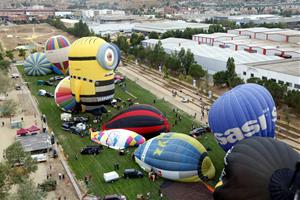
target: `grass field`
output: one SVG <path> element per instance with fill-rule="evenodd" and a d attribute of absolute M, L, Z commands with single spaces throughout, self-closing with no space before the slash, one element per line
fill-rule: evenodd
<path fill-rule="evenodd" d="M 119 163 L 120 167 L 119 174 L 120 176 L 125 168 L 134 168 L 139 169 L 139 166 L 131 159 L 130 155 L 135 150 L 130 148 L 130 154 L 121 157 L 116 150 L 106 149 L 97 156 L 81 156 L 79 152 L 82 147 L 92 143 L 88 137 L 82 138 L 73 134 L 66 132 L 61 129 L 60 111 L 53 99 L 45 97 L 37 96 L 38 89 L 44 89 L 51 92 L 54 92 L 55 87 L 47 86 L 39 86 L 36 84 L 37 80 L 46 80 L 53 75 L 38 77 L 30 77 L 24 74 L 23 66 L 19 66 L 18 68 L 24 79 L 27 83 L 32 93 L 37 99 L 39 104 L 39 108 L 42 113 L 46 114 L 48 120 L 48 124 L 58 138 L 59 142 L 63 147 L 65 155 L 69 158 L 68 163 L 79 180 L 83 180 L 84 176 L 91 175 L 93 179 L 88 186 L 90 192 L 102 196 L 109 194 L 125 194 L 129 200 L 135 199 L 137 194 L 145 194 L 150 191 L 152 199 L 158 199 L 158 195 L 159 185 L 163 182 L 163 178 L 153 183 L 147 178 L 127 180 L 123 179 L 111 184 L 104 183 L 103 177 L 103 173 L 114 170 L 114 163 Z M 136 102 L 148 104 L 153 104 L 154 98 L 156 100 L 155 106 L 163 112 L 173 126 L 175 119 L 175 114 L 173 111 L 173 106 L 163 100 L 155 98 L 155 96 L 132 81 L 126 80 L 127 89 L 129 93 L 137 97 Z M 210 148 L 209 154 L 217 170 L 216 178 L 209 183 L 213 186 L 217 181 L 223 167 L 223 158 L 225 154 L 216 142 L 212 134 L 207 133 L 198 140 L 206 147 Z M 182 121 L 170 129 L 175 132 L 188 133 L 191 129 L 193 122 L 196 126 L 200 125 L 192 121 L 193 117 L 180 111 L 179 112 L 182 117 Z M 116 86 L 116 96 L 124 100 L 132 97 Z M 109 113 L 102 118 L 104 122 L 108 120 L 119 111 L 109 106 Z M 99 124 L 92 126 L 99 127 Z M 78 160 L 74 159 L 77 155 Z"/>

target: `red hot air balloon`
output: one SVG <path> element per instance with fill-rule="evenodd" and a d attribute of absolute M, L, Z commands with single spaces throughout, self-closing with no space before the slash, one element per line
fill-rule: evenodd
<path fill-rule="evenodd" d="M 102 130 L 116 129 L 120 128 L 130 130 L 140 134 L 148 138 L 155 136 L 163 132 L 169 132 L 170 128 L 169 124 L 166 118 L 161 111 L 156 108 L 152 106 L 143 104 L 134 105 L 116 115 L 108 122 L 102 125 Z"/>

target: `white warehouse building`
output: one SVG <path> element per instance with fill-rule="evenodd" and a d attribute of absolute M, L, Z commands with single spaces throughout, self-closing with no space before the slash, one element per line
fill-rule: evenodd
<path fill-rule="evenodd" d="M 233 57 L 236 65 L 246 64 L 249 63 L 266 61 L 277 60 L 281 60 L 282 58 L 275 56 L 267 56 L 256 54 L 250 54 L 246 52 L 240 51 L 236 51 L 229 49 L 225 49 L 217 47 L 206 45 L 198 45 L 196 41 L 186 39 L 174 38 L 169 38 L 160 40 L 164 49 L 166 53 L 170 54 L 175 51 L 179 52 L 183 48 L 186 50 L 190 49 L 194 56 L 196 62 L 201 65 L 207 70 L 208 70 L 209 74 L 213 74 L 219 71 L 226 70 L 227 61 L 229 57 Z M 145 47 L 153 47 L 157 44 L 159 40 L 155 39 L 143 40 L 141 44 Z"/>
<path fill-rule="evenodd" d="M 289 84 L 289 89 L 295 89 L 299 90 L 300 80 L 300 59 L 297 60 L 293 59 L 284 59 L 278 56 L 269 56 L 258 54 L 252 54 L 245 51 L 237 51 L 227 48 L 221 48 L 203 44 L 198 46 L 198 42 L 191 40 L 175 38 L 168 38 L 166 39 L 160 40 L 164 49 L 166 53 L 170 54 L 176 51 L 179 52 L 183 48 L 186 50 L 190 49 L 194 55 L 195 61 L 208 71 L 209 74 L 213 74 L 219 71 L 226 70 L 227 61 L 229 57 L 233 57 L 235 61 L 236 71 L 239 76 L 245 80 L 252 77 L 255 77 L 271 79 L 279 83 L 283 82 Z M 159 40 L 152 39 L 142 41 L 142 46 L 153 48 L 157 44 Z"/>
<path fill-rule="evenodd" d="M 257 77 L 261 79 L 270 79 L 274 81 L 275 82 L 283 84 L 287 84 L 289 89 L 291 89 L 300 90 L 300 61 L 299 57 L 294 59 L 286 59 L 260 62 L 253 63 L 249 63 L 245 65 L 238 65 L 236 68 L 236 72 L 239 76 L 245 80 L 249 79 L 250 78 Z"/>

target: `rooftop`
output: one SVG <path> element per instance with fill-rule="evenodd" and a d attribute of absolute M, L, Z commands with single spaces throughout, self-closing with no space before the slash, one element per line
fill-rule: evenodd
<path fill-rule="evenodd" d="M 298 44 L 282 42 L 276 42 L 268 40 L 249 39 L 240 39 L 236 40 L 217 40 L 219 41 L 228 44 L 245 45 L 251 47 L 259 47 L 267 49 L 276 49 L 281 50 L 299 52 L 300 54 L 300 45 Z"/>
<path fill-rule="evenodd" d="M 272 71 L 286 74 L 294 76 L 300 77 L 300 58 L 295 58 L 293 59 L 288 59 L 272 61 L 268 61 L 255 63 L 249 63 L 246 65 L 251 66 L 258 68 Z M 300 84 L 300 79 L 299 82 Z"/>
<path fill-rule="evenodd" d="M 147 23 L 136 24 L 133 29 L 135 30 L 144 31 L 154 31 L 158 32 L 163 33 L 169 30 L 183 30 L 189 27 L 190 28 L 201 28 L 206 29 L 208 28 L 210 24 L 196 23 L 188 23 L 184 21 L 163 21 L 159 22 Z"/>
<path fill-rule="evenodd" d="M 258 33 L 259 32 L 270 32 L 277 31 L 281 31 L 284 29 L 276 28 L 272 28 L 258 27 L 255 27 L 251 28 L 247 28 L 235 29 L 235 31 L 246 31 Z"/>
<path fill-rule="evenodd" d="M 23 147 L 25 152 L 29 152 L 46 149 L 52 147 L 50 139 L 50 136 L 46 133 L 38 133 L 40 134 L 17 137 L 17 140 L 20 141 L 20 142 Z"/>
<path fill-rule="evenodd" d="M 238 35 L 234 34 L 226 33 L 222 33 L 216 32 L 218 33 L 208 34 L 197 34 L 192 36 L 196 36 L 209 38 L 213 38 L 224 37 L 238 37 Z"/>
<path fill-rule="evenodd" d="M 267 56 L 259 54 L 252 54 L 247 52 L 241 51 L 236 51 L 226 48 L 215 47 L 213 46 L 203 44 L 199 45 L 194 41 L 185 39 L 171 38 L 166 38 L 168 39 L 161 40 L 163 48 L 170 51 L 180 51 L 181 48 L 188 49 L 190 49 L 193 54 L 197 56 L 205 57 L 217 60 L 226 62 L 229 57 L 233 57 L 235 59 L 235 63 L 238 64 L 244 64 L 256 62 L 276 60 L 278 60 L 283 59 L 277 56 Z M 149 43 L 154 44 L 158 42 L 158 40 L 153 39 L 151 40 L 145 40 L 142 42 L 146 43 Z"/>
<path fill-rule="evenodd" d="M 268 32 L 265 33 L 267 34 L 278 34 L 288 36 L 300 36 L 300 31 L 292 30 L 279 30 L 281 31 L 272 32 L 274 31 Z"/>

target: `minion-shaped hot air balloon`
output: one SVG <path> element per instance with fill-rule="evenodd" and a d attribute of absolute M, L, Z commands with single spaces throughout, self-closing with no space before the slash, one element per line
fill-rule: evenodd
<path fill-rule="evenodd" d="M 104 40 L 96 37 L 84 37 L 77 40 L 71 45 L 69 52 L 69 61 L 70 83 L 72 94 L 74 96 L 77 103 L 83 105 L 85 110 L 90 111 L 97 109 L 102 105 L 110 102 L 114 96 L 114 71 L 117 67 L 120 61 L 120 53 L 118 48 L 114 45 L 108 43 Z"/>

